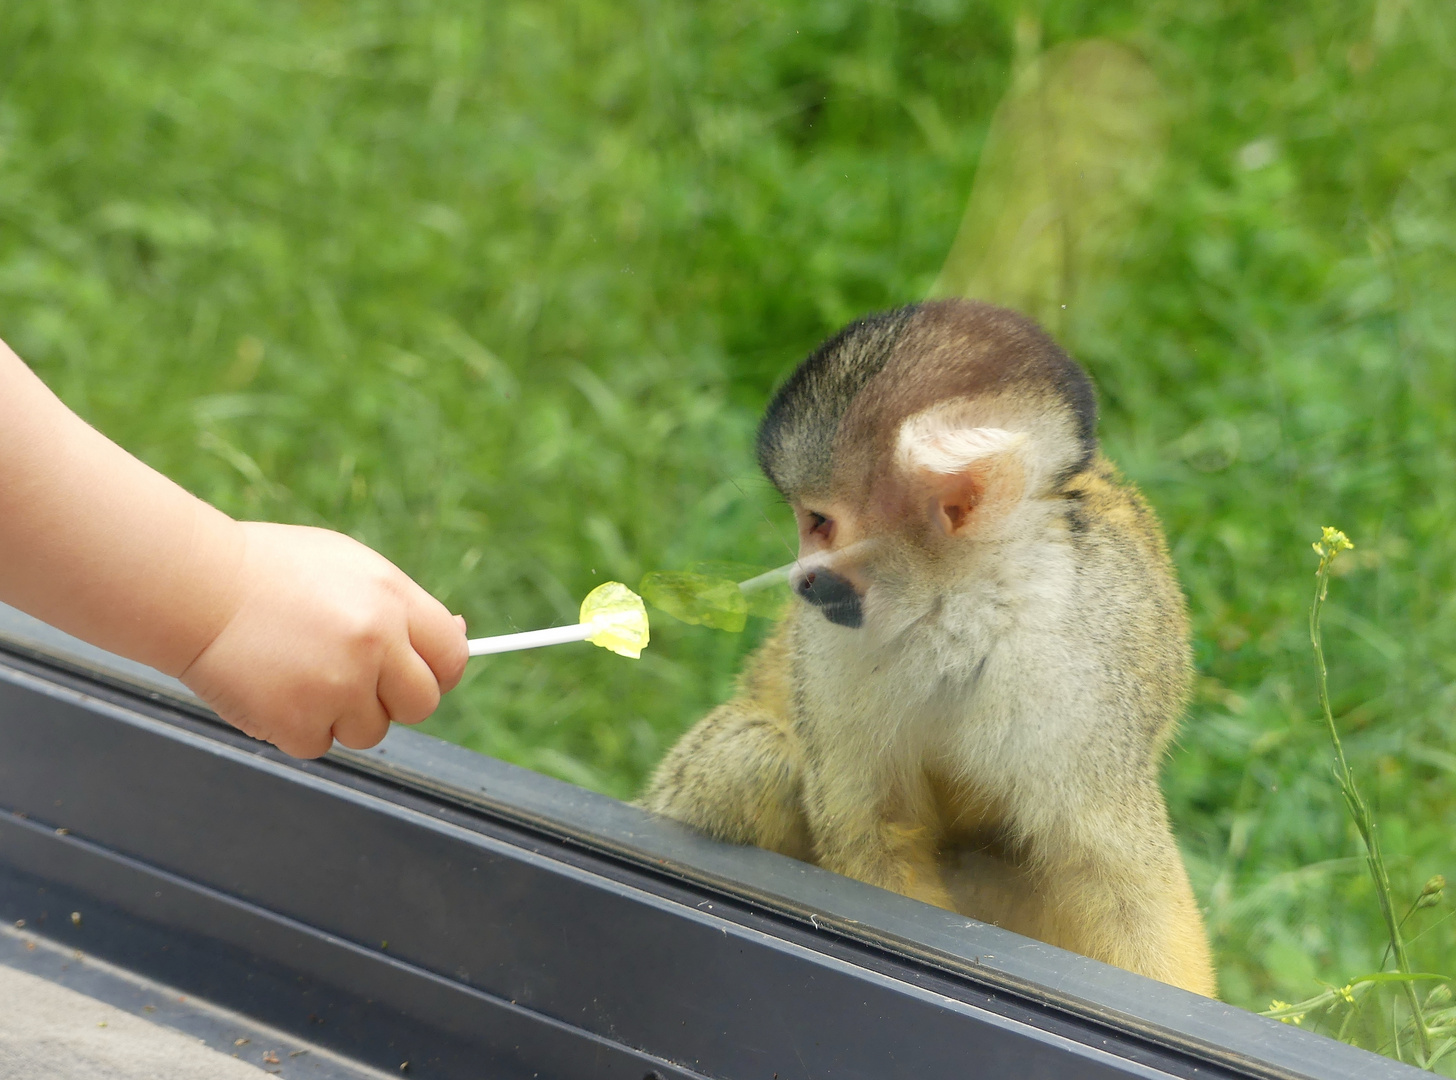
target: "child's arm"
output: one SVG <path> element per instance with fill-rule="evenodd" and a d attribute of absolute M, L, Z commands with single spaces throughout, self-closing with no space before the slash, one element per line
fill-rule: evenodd
<path fill-rule="evenodd" d="M 381 740 L 391 719 L 409 724 L 426 718 L 461 677 L 467 657 L 464 624 L 383 557 L 343 535 L 320 529 L 233 521 L 131 456 L 71 413 L 18 358 L 0 341 L 0 599 L 97 645 L 179 677 L 228 722 L 297 756 L 318 756 L 337 738 L 346 746 L 367 747 Z"/>

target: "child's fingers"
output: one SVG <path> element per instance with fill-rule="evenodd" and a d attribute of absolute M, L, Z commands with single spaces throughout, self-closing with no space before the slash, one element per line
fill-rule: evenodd
<path fill-rule="evenodd" d="M 301 725 L 272 734 L 255 733 L 235 724 L 254 738 L 264 738 L 292 757 L 312 759 L 323 756 L 333 744 L 334 738 L 331 732 L 319 729 L 315 726 Z"/>
<path fill-rule="evenodd" d="M 408 645 L 402 643 L 387 659 L 380 671 L 377 688 L 378 698 L 392 721 L 407 724 L 418 723 L 432 714 L 438 706 L 442 693 L 434 673 L 418 653 Z"/>
<path fill-rule="evenodd" d="M 411 596 L 408 617 L 410 645 L 432 672 L 439 691 L 447 692 L 457 684 L 463 674 L 468 656 L 468 648 L 463 620 L 451 614 L 441 603 L 422 589 L 416 589 Z"/>
<path fill-rule="evenodd" d="M 370 701 L 362 701 L 353 709 L 336 720 L 332 726 L 332 735 L 341 745 L 353 749 L 366 749 L 375 745 L 383 739 L 389 728 L 389 719 L 384 706 L 377 697 Z"/>

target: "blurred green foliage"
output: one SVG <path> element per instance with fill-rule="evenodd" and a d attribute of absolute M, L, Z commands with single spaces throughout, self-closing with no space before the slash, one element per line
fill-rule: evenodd
<path fill-rule="evenodd" d="M 671 5 L 593 0 L 118 4 L 25 0 L 0 6 L 0 333 L 83 415 L 152 464 L 235 515 L 331 525 L 376 546 L 487 634 L 569 621 L 593 584 L 713 558 L 770 567 L 789 557 L 794 526 L 752 464 L 753 424 L 775 381 L 817 341 L 851 317 L 925 296 L 956 236 L 991 117 L 1024 50 L 1103 35 L 1139 49 L 1165 87 L 1172 112 L 1165 173 L 1118 261 L 1070 296 L 1058 333 L 1099 382 L 1106 447 L 1162 513 L 1195 615 L 1200 688 L 1166 775 L 1171 807 L 1216 944 L 1224 996 L 1253 1008 L 1381 967 L 1382 928 L 1322 740 L 1304 626 L 1319 525 L 1340 524 L 1358 544 L 1324 615 L 1336 714 L 1383 830 L 1396 892 L 1413 898 L 1433 872 L 1456 873 L 1456 558 L 1456 12 L 1440 0 L 1232 5 L 1211 0 L 791 2 Z M 428 729 L 471 747 L 625 797 L 676 735 L 725 694 L 762 621 L 740 637 L 661 620 L 639 665 L 583 646 L 478 660 Z M 1442 908 L 1418 913 L 1411 954 L 1421 970 L 1456 971 L 1456 935 Z"/>

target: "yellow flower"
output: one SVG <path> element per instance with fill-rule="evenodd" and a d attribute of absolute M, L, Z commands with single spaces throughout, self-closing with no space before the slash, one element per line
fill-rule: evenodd
<path fill-rule="evenodd" d="M 1340 552 L 1353 549 L 1354 545 L 1342 531 L 1330 526 L 1323 526 L 1321 540 L 1313 543 L 1312 548 L 1320 557 L 1322 561 L 1332 562 Z"/>
<path fill-rule="evenodd" d="M 1436 874 L 1426 882 L 1416 902 L 1416 908 L 1423 908 L 1435 906 L 1442 902 L 1446 885 L 1446 880 L 1443 875 Z"/>
<path fill-rule="evenodd" d="M 1282 1010 L 1288 1010 L 1292 1008 L 1291 1004 L 1278 999 L 1273 999 L 1269 1008 L 1263 1015 L 1271 1015 Z M 1288 1015 L 1279 1017 L 1280 1022 L 1299 1025 L 1303 1019 L 1304 1013 L 1292 1013 Z"/>

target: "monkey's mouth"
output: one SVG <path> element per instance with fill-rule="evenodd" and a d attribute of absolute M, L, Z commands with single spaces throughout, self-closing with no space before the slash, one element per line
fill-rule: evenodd
<path fill-rule="evenodd" d="M 818 569 L 810 571 L 794 573 L 791 585 L 798 596 L 817 607 L 831 623 L 851 628 L 860 628 L 863 624 L 863 611 L 861 597 L 847 579 L 826 569 Z"/>

